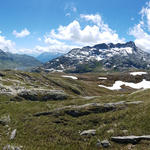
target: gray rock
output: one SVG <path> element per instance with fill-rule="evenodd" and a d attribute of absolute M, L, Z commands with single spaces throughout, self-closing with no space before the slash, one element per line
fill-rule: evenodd
<path fill-rule="evenodd" d="M 96 147 L 99 147 L 97 148 L 101 147 L 101 143 L 100 139 L 98 139 L 96 145 Z"/>
<path fill-rule="evenodd" d="M 22 146 L 18 146 L 20 147 L 16 146 L 10 145 L 9 144 L 5 146 L 4 145 L 3 150 L 21 150 Z"/>
<path fill-rule="evenodd" d="M 55 113 L 59 114 L 60 112 L 61 116 L 63 114 L 62 111 L 66 114 L 67 114 L 73 117 L 78 117 L 91 114 L 92 113 L 103 113 L 111 111 L 115 111 L 121 109 L 125 109 L 128 105 L 139 104 L 141 103 L 141 101 L 131 102 L 119 101 L 121 102 L 109 103 L 103 103 L 105 104 L 97 103 L 90 103 L 82 105 L 78 105 L 77 107 L 77 105 L 67 106 L 60 108 L 54 109 L 53 111 L 45 112 L 39 112 L 35 114 L 33 115 L 35 116 L 48 115 L 57 114 Z"/>
<path fill-rule="evenodd" d="M 13 140 L 15 138 L 17 130 L 15 129 L 11 132 L 10 139 L 11 140 Z"/>
<path fill-rule="evenodd" d="M 150 140 L 150 135 L 137 136 L 131 135 L 133 136 L 124 136 L 112 137 L 111 140 L 117 143 L 122 143 L 125 144 L 123 143 L 129 144 L 127 143 L 136 144 L 138 143 L 142 140 Z"/>
<path fill-rule="evenodd" d="M 94 136 L 96 134 L 96 130 L 92 129 L 88 130 L 85 130 L 79 134 L 82 136 L 86 135 L 87 136 Z"/>
<path fill-rule="evenodd" d="M 8 125 L 11 121 L 10 116 L 8 115 L 3 115 L 0 119 L 0 124 L 4 125 Z"/>
<path fill-rule="evenodd" d="M 106 132 L 110 134 L 114 133 L 114 129 L 110 129 Z"/>
<path fill-rule="evenodd" d="M 103 140 L 101 143 L 102 147 L 106 148 L 110 146 L 111 145 L 108 140 Z"/>
<path fill-rule="evenodd" d="M 128 102 L 125 104 L 130 105 L 132 104 L 135 105 L 143 103 L 143 101 L 134 101 L 132 102 Z"/>
<path fill-rule="evenodd" d="M 41 101 L 56 100 L 64 100 L 68 98 L 68 95 L 64 93 L 64 92 L 60 90 L 61 91 L 55 90 L 38 89 L 40 90 L 36 89 L 33 89 L 35 90 L 26 90 L 19 92 L 17 96 L 21 97 L 27 100 L 36 101 Z"/>
<path fill-rule="evenodd" d="M 121 131 L 125 134 L 128 133 L 128 130 L 123 130 Z"/>

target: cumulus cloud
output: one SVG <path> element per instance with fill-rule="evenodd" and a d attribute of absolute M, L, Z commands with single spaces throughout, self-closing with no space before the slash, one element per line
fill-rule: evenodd
<path fill-rule="evenodd" d="M 135 42 L 138 47 L 148 52 L 150 52 L 150 41 L 149 43 L 150 39 L 150 2 L 147 2 L 145 7 L 142 8 L 139 14 L 141 15 L 141 19 L 138 24 L 137 24 L 132 28 L 130 28 L 129 33 L 131 35 L 135 37 Z"/>
<path fill-rule="evenodd" d="M 80 15 L 81 18 L 86 20 L 87 21 L 92 21 L 93 23 L 93 25 L 86 25 L 83 29 L 80 24 L 77 20 L 75 20 L 67 25 L 68 26 L 59 26 L 57 30 L 51 30 L 49 37 L 56 40 L 64 40 L 65 42 L 70 41 L 76 44 L 77 45 L 81 45 L 83 46 L 88 45 L 92 45 L 100 43 L 108 43 L 112 42 L 113 43 L 124 42 L 125 40 L 120 38 L 116 32 L 117 31 L 112 30 L 108 25 L 104 23 L 100 15 L 96 14 L 97 15 L 82 15 L 84 14 Z"/>
<path fill-rule="evenodd" d="M 26 28 L 24 29 L 20 32 L 18 32 L 15 30 L 13 31 L 13 35 L 14 35 L 18 38 L 22 38 L 27 36 L 31 34 L 30 33 Z"/>
<path fill-rule="evenodd" d="M 22 49 L 21 48 L 20 53 L 24 53 L 25 52 L 29 54 L 33 54 L 31 53 L 38 54 L 44 52 L 58 52 L 65 53 L 72 49 L 73 48 L 80 47 L 88 45 L 92 45 L 100 43 L 108 43 L 112 42 L 113 43 L 124 42 L 125 40 L 120 38 L 116 32 L 117 31 L 112 30 L 108 25 L 104 23 L 100 15 L 99 14 L 93 15 L 94 14 L 88 15 L 82 15 L 84 14 L 80 15 L 80 18 L 84 20 L 87 24 L 86 26 L 82 28 L 79 21 L 75 20 L 74 20 L 67 25 L 65 26 L 60 26 L 56 29 L 52 29 L 48 35 L 47 33 L 44 37 L 44 39 L 39 39 L 45 42 L 45 46 L 39 46 L 41 45 L 35 46 L 36 47 L 31 50 L 27 49 Z M 89 21 L 90 21 L 94 24 L 92 25 L 88 25 Z"/>
<path fill-rule="evenodd" d="M 14 49 L 15 43 L 10 40 L 7 40 L 4 36 L 0 36 L 0 49 L 7 52 L 13 52 Z"/>
<path fill-rule="evenodd" d="M 65 53 L 72 49 L 73 48 L 87 46 L 87 45 L 92 46 L 96 44 L 103 43 L 108 43 L 113 42 L 111 43 L 125 42 L 125 40 L 124 39 L 119 37 L 115 30 L 111 29 L 108 24 L 104 23 L 103 19 L 102 18 L 99 14 L 81 14 L 79 20 L 74 20 L 67 25 L 65 26 L 61 25 L 56 29 L 51 29 L 51 31 L 42 38 L 37 38 L 37 40 L 43 45 L 38 45 L 31 49 L 24 49 L 26 48 L 19 49 L 15 49 L 14 52 L 22 54 L 27 53 L 25 54 L 33 55 L 31 54 L 37 55 L 43 52 L 58 52 Z M 19 33 L 17 31 L 13 31 L 13 34 L 17 37 L 24 37 L 30 34 L 30 33 L 26 28 Z M 84 26 L 81 26 L 80 21 L 84 22 Z M 77 11 L 74 9 L 72 8 L 72 11 Z"/>
<path fill-rule="evenodd" d="M 88 15 L 82 14 L 81 13 L 80 18 L 87 20 L 85 21 L 91 21 L 99 26 L 103 24 L 104 24 L 100 15 L 98 14 L 94 15 L 92 14 Z"/>

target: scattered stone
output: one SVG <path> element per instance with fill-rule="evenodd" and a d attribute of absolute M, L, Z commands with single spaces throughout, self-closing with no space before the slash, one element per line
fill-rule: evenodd
<path fill-rule="evenodd" d="M 0 124 L 5 125 L 9 124 L 11 121 L 10 116 L 8 115 L 3 115 L 0 119 Z"/>
<path fill-rule="evenodd" d="M 10 140 L 13 140 L 15 138 L 17 130 L 15 128 L 11 133 Z"/>
<path fill-rule="evenodd" d="M 108 140 L 103 140 L 101 143 L 102 147 L 106 148 L 110 146 L 111 145 Z"/>
<path fill-rule="evenodd" d="M 125 134 L 128 133 L 128 130 L 123 130 L 121 131 Z"/>
<path fill-rule="evenodd" d="M 96 145 L 96 147 L 99 147 L 97 148 L 101 147 L 101 143 L 100 139 L 98 139 Z"/>
<path fill-rule="evenodd" d="M 136 145 L 130 144 L 127 145 L 128 150 L 132 150 L 135 146 Z"/>
<path fill-rule="evenodd" d="M 120 143 L 125 144 L 123 143 L 129 144 L 127 143 L 136 144 L 138 143 L 142 140 L 150 140 L 150 135 L 144 135 L 142 136 L 124 136 L 112 137 L 111 140 L 117 143 Z"/>
<path fill-rule="evenodd" d="M 106 132 L 110 134 L 114 133 L 114 131 L 115 130 L 111 129 Z"/>
<path fill-rule="evenodd" d="M 102 129 L 106 127 L 106 124 L 101 124 L 103 125 L 99 125 L 101 126 L 97 128 L 99 129 Z"/>
<path fill-rule="evenodd" d="M 9 128 L 9 125 L 5 125 L 6 128 Z"/>
<path fill-rule="evenodd" d="M 22 148 L 22 146 L 17 146 L 9 145 L 9 144 L 5 146 L 4 145 L 3 150 L 21 150 Z"/>
<path fill-rule="evenodd" d="M 117 127 L 118 125 L 116 123 L 112 126 Z"/>
<path fill-rule="evenodd" d="M 85 130 L 79 134 L 82 136 L 84 135 L 89 136 L 94 136 L 96 134 L 96 130 L 92 129 L 88 130 Z"/>

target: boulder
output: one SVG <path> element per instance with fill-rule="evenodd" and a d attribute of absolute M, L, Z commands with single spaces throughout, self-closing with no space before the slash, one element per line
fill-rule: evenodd
<path fill-rule="evenodd" d="M 35 89 L 37 90 L 24 90 L 20 92 L 17 94 L 18 96 L 23 98 L 27 100 L 36 101 L 41 101 L 56 100 L 64 100 L 68 98 L 68 95 L 63 92 L 64 91 L 54 90 L 39 90 Z"/>
<path fill-rule="evenodd" d="M 85 130 L 80 133 L 81 136 L 94 136 L 96 134 L 96 130 L 92 129 L 88 130 Z"/>
<path fill-rule="evenodd" d="M 139 143 L 141 140 L 150 140 L 150 135 L 137 136 L 131 135 L 133 136 L 124 136 L 112 137 L 111 140 L 117 143 L 128 144 L 128 143 L 135 144 Z"/>
<path fill-rule="evenodd" d="M 13 140 L 15 138 L 17 130 L 15 129 L 11 132 L 10 139 L 11 140 Z"/>
<path fill-rule="evenodd" d="M 114 129 L 110 129 L 106 131 L 108 132 L 106 133 L 113 134 L 114 133 Z"/>
<path fill-rule="evenodd" d="M 1 116 L 0 120 L 0 124 L 5 125 L 9 124 L 11 120 L 9 115 L 5 115 Z"/>
<path fill-rule="evenodd" d="M 106 148 L 110 146 L 111 145 L 108 140 L 103 140 L 101 143 L 102 147 Z"/>

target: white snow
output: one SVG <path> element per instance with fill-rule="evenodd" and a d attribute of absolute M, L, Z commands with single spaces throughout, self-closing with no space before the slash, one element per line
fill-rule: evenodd
<path fill-rule="evenodd" d="M 129 74 L 135 76 L 138 75 L 143 75 L 148 73 L 146 72 L 132 72 Z"/>
<path fill-rule="evenodd" d="M 102 58 L 101 57 L 97 55 L 95 59 L 98 61 L 102 60 Z"/>
<path fill-rule="evenodd" d="M 98 77 L 98 79 L 103 80 L 107 80 L 107 77 Z"/>
<path fill-rule="evenodd" d="M 121 81 L 115 81 L 115 82 L 112 87 L 108 87 L 103 85 L 99 85 L 99 87 L 103 87 L 108 89 L 111 90 L 118 90 L 123 89 L 120 87 L 124 85 L 130 87 L 134 89 L 149 89 L 150 87 L 150 81 L 145 81 L 147 80 L 143 79 L 144 80 L 138 83 L 125 82 Z"/>
<path fill-rule="evenodd" d="M 62 77 L 66 78 L 70 78 L 75 80 L 79 79 L 77 77 L 73 76 L 62 75 Z"/>
<path fill-rule="evenodd" d="M 81 51 L 80 53 L 87 56 L 89 55 L 89 52 L 85 51 Z"/>

